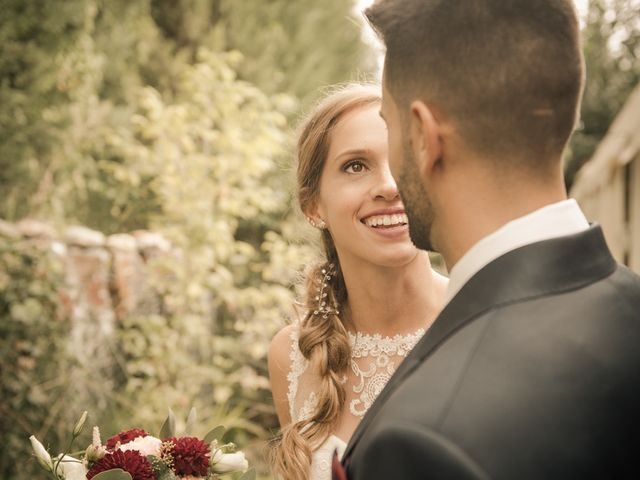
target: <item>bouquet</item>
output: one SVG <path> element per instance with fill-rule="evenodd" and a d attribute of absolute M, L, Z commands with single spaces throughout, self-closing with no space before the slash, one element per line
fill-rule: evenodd
<path fill-rule="evenodd" d="M 246 472 L 238 480 L 255 480 L 255 470 L 248 470 L 248 463 L 243 453 L 230 443 L 221 444 L 220 440 L 225 430 L 222 426 L 216 427 L 201 439 L 193 436 L 175 436 L 175 418 L 171 410 L 161 429 L 159 437 L 155 437 L 138 428 L 123 431 L 112 437 L 102 444 L 98 427 L 94 427 L 92 442 L 86 449 L 78 452 L 72 452 L 73 444 L 83 429 L 87 416 L 87 411 L 83 413 L 73 430 L 70 442 L 65 452 L 53 458 L 33 434 L 30 439 L 37 461 L 53 480 L 208 480 L 217 479 L 221 475 L 242 471 Z M 188 433 L 195 420 L 195 410 L 192 409 L 186 423 Z"/>

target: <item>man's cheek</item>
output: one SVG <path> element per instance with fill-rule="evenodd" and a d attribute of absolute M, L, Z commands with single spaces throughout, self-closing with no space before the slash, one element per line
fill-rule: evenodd
<path fill-rule="evenodd" d="M 389 161 L 391 170 L 394 176 L 400 173 L 404 159 L 404 155 L 402 147 L 400 142 L 396 142 L 391 150 L 391 153 Z"/>

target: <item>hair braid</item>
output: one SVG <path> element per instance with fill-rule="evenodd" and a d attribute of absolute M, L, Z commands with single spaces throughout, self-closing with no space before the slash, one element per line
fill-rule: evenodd
<path fill-rule="evenodd" d="M 306 274 L 306 297 L 303 302 L 305 313 L 300 326 L 298 345 L 300 351 L 320 377 L 316 406 L 311 416 L 286 426 L 272 456 L 273 469 L 278 477 L 297 480 L 308 477 L 313 453 L 330 435 L 344 406 L 346 395 L 343 382 L 349 363 L 351 353 L 347 331 L 340 314 L 347 302 L 347 291 L 333 240 L 328 230 L 322 230 L 322 239 L 326 261 L 312 267 Z M 298 144 L 298 199 L 303 212 L 317 199 L 321 174 L 327 154 L 331 130 L 342 115 L 351 110 L 380 102 L 380 91 L 378 86 L 354 84 L 342 88 L 325 98 L 303 125 Z M 318 312 L 318 304 L 323 300 L 329 305 L 339 307 L 325 312 Z M 321 287 L 326 296 L 317 298 Z M 327 272 L 332 272 L 330 280 L 326 280 Z"/>

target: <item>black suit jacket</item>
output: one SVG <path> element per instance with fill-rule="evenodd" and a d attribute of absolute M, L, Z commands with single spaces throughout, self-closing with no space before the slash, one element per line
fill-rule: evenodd
<path fill-rule="evenodd" d="M 582 479 L 640 479 L 640 278 L 615 262 L 606 245 L 601 229 L 597 225 L 582 233 L 532 244 L 503 255 L 483 268 L 456 295 L 393 376 L 354 433 L 342 460 L 350 480 L 403 479 L 507 479 L 511 480 Z"/>

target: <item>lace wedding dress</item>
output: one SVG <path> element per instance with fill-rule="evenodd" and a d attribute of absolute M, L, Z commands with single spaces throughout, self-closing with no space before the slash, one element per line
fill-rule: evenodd
<path fill-rule="evenodd" d="M 351 347 L 351 367 L 345 379 L 346 402 L 345 406 L 349 411 L 344 413 L 361 419 L 383 388 L 399 364 L 425 333 L 423 328 L 411 334 L 384 338 L 380 335 L 356 334 L 348 333 Z M 300 351 L 298 345 L 298 327 L 291 330 L 290 370 L 288 376 L 288 403 L 292 421 L 296 422 L 311 416 L 317 403 L 317 394 L 319 379 L 318 373 L 309 368 L 309 364 Z M 330 480 L 332 455 L 336 449 L 341 457 L 346 447 L 346 440 L 332 434 L 313 454 L 309 480 Z"/>

